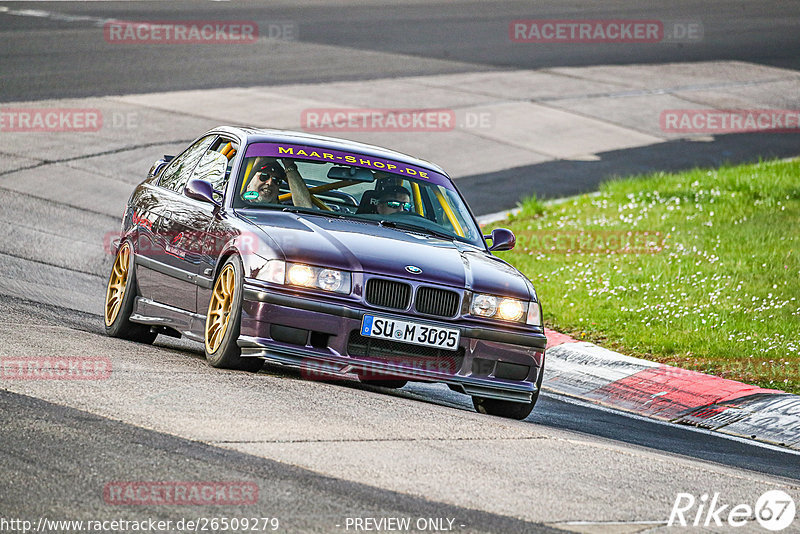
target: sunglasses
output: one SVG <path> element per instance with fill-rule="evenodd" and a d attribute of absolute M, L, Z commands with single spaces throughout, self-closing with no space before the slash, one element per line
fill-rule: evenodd
<path fill-rule="evenodd" d="M 388 200 L 381 202 L 390 208 L 396 209 L 401 208 L 405 211 L 409 211 L 413 208 L 413 204 L 409 202 L 404 202 Z"/>
<path fill-rule="evenodd" d="M 266 182 L 270 180 L 276 181 L 280 181 L 283 179 L 280 177 L 275 175 L 276 173 L 271 170 L 261 170 L 259 176 L 259 180 L 262 182 Z"/>

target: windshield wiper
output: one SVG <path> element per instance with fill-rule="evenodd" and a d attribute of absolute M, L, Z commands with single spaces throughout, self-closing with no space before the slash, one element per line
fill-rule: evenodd
<path fill-rule="evenodd" d="M 442 238 L 453 242 L 456 238 L 454 236 L 443 231 L 439 231 L 424 227 L 411 224 L 388 220 L 382 220 L 378 223 L 382 226 L 422 233 Z"/>
<path fill-rule="evenodd" d="M 313 208 L 304 207 L 300 206 L 284 206 L 281 211 L 293 213 L 299 213 L 315 215 L 326 217 L 331 217 L 338 218 L 342 219 L 347 218 L 346 215 L 336 212 L 332 211 L 326 211 Z"/>

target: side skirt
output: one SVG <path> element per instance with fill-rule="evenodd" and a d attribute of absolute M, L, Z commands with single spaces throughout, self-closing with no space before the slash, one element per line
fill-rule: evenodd
<path fill-rule="evenodd" d="M 167 305 L 138 296 L 135 301 L 132 314 L 129 319 L 132 322 L 149 325 L 170 327 L 189 339 L 200 342 L 204 341 L 205 316 Z"/>

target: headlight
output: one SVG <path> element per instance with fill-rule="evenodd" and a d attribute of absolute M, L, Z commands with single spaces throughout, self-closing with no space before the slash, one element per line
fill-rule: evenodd
<path fill-rule="evenodd" d="M 525 322 L 532 325 L 540 326 L 540 309 L 537 302 L 527 302 L 517 299 L 477 293 L 473 295 L 469 313 L 479 317 L 494 318 L 512 322 Z"/>
<path fill-rule="evenodd" d="M 329 269 L 324 269 L 319 272 L 317 280 L 318 286 L 322 289 L 328 291 L 337 291 L 343 287 L 344 277 L 343 272 Z"/>
<path fill-rule="evenodd" d="M 312 268 L 306 265 L 300 264 L 294 264 L 288 269 L 287 276 L 287 280 L 289 284 L 307 287 L 313 287 L 315 284 L 315 274 Z"/>
<path fill-rule="evenodd" d="M 470 314 L 483 317 L 493 317 L 497 311 L 497 297 L 481 294 L 476 294 L 473 296 Z"/>
<path fill-rule="evenodd" d="M 255 277 L 260 280 L 282 285 L 286 284 L 304 287 L 320 289 L 326 291 L 350 294 L 351 276 L 349 272 L 335 270 L 331 269 L 314 267 L 297 263 L 287 263 L 281 260 L 269 260 Z"/>
<path fill-rule="evenodd" d="M 518 321 L 522 316 L 525 310 L 522 302 L 514 299 L 502 299 L 498 308 L 498 316 L 502 319 L 510 321 Z"/>

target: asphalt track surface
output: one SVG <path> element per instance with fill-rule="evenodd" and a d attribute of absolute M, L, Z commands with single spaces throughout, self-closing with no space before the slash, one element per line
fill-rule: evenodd
<path fill-rule="evenodd" d="M 96 241 L 115 218 L 87 209 L 77 218 L 65 205 L 41 202 L 1 187 L 0 202 L 30 214 L 30 221 L 11 220 L 0 211 L 3 225 L 21 224 L 31 234 L 5 235 L 0 262 L 5 285 L 16 289 L 0 299 L 6 320 L 0 328 L 1 356 L 37 354 L 108 355 L 124 369 L 120 391 L 50 387 L 46 384 L 0 384 L 0 516 L 69 518 L 221 516 L 219 508 L 119 508 L 102 502 L 102 485 L 112 480 L 251 480 L 261 488 L 258 514 L 279 516 L 287 531 L 345 531 L 335 526 L 347 517 L 453 517 L 469 532 L 548 532 L 551 524 L 570 531 L 569 521 L 597 521 L 606 532 L 637 528 L 635 521 L 664 521 L 677 491 L 720 491 L 752 503 L 765 489 L 780 488 L 798 496 L 800 465 L 797 455 L 744 441 L 638 419 L 545 394 L 526 422 L 509 422 L 474 414 L 468 398 L 434 386 L 413 385 L 396 392 L 350 382 L 312 383 L 289 371 L 270 366 L 255 377 L 206 369 L 197 345 L 161 338 L 152 349 L 102 338 L 102 317 L 85 311 L 102 291 L 109 258 L 81 256 L 80 250 L 56 250 L 44 229 L 74 225 L 78 242 Z M 718 59 L 736 59 L 796 69 L 800 64 L 797 3 L 686 2 L 677 7 L 624 2 L 585 5 L 560 2 L 510 3 L 311 4 L 197 3 L 0 3 L 12 10 L 30 9 L 90 18 L 0 15 L 0 35 L 3 81 L 0 102 L 214 87 L 328 81 L 497 69 Z M 140 20 L 213 19 L 297 22 L 306 49 L 264 58 L 245 48 L 207 47 L 96 47 L 97 20 L 112 17 Z M 499 37 L 514 18 L 657 18 L 665 20 L 701 20 L 706 33 L 703 46 L 538 48 L 535 56 Z M 693 145 L 688 161 L 718 162 L 747 145 L 743 158 L 796 154 L 797 147 L 769 136 L 725 136 L 718 144 Z M 626 151 L 601 163 L 621 173 L 654 165 L 669 168 L 686 147 L 667 143 L 661 153 Z M 33 288 L 37 277 L 48 289 L 77 297 L 74 308 L 54 306 L 45 294 L 32 291 L 27 299 L 12 297 Z M 255 424 L 280 424 L 297 439 L 281 439 L 275 429 L 257 431 Z M 543 183 L 545 197 L 565 194 L 556 179 Z M 239 411 L 229 397 L 263 400 Z M 197 398 L 180 389 L 187 379 L 197 379 Z M 552 177 L 565 176 L 567 163 L 552 163 Z M 465 177 L 480 186 L 503 176 Z M 225 432 L 240 433 L 242 439 L 225 442 Z M 149 397 L 136 384 L 158 387 Z M 572 161 L 575 177 L 586 170 Z M 229 412 L 231 426 L 218 428 Z M 160 402 L 142 403 L 157 394 Z"/>
<path fill-rule="evenodd" d="M 474 532 L 561 532 L 542 525 L 493 514 L 428 501 L 415 497 L 320 475 L 304 469 L 147 430 L 32 398 L 0 391 L 0 421 L 4 446 L 0 467 L 5 476 L 0 485 L 4 515 L 29 518 L 47 517 L 54 520 L 65 515 L 75 520 L 91 520 L 113 513 L 116 519 L 140 520 L 144 517 L 176 523 L 187 516 L 186 510 L 158 506 L 142 507 L 118 511 L 101 499 L 98 490 L 111 480 L 130 480 L 133 474 L 141 480 L 232 480 L 252 482 L 260 487 L 258 508 L 246 516 L 277 518 L 283 524 L 280 530 L 298 532 L 330 532 L 354 513 L 376 517 L 452 517 Z M 218 507 L 192 506 L 190 518 L 219 516 Z M 26 486 L 39 486 L 43 491 L 37 496 L 19 489 Z"/>
<path fill-rule="evenodd" d="M 309 382 L 292 370 L 270 365 L 257 375 L 207 369 L 199 346 L 164 338 L 153 349 L 104 337 L 99 316 L 4 297 L 6 326 L 0 332 L 5 347 L 19 347 L 21 354 L 106 355 L 112 358 L 115 376 L 104 395 L 94 390 L 103 385 L 6 384 L 0 392 L 0 512 L 4 517 L 91 520 L 101 519 L 158 520 L 245 515 L 280 518 L 282 530 L 293 532 L 338 532 L 348 517 L 444 517 L 454 519 L 462 532 L 551 532 L 552 524 L 570 530 L 565 521 L 533 521 L 530 508 L 553 507 L 544 517 L 559 516 L 578 521 L 598 520 L 598 512 L 576 512 L 596 508 L 598 502 L 630 509 L 621 516 L 611 509 L 602 523 L 664 522 L 669 502 L 650 510 L 631 495 L 641 491 L 662 495 L 691 484 L 751 501 L 767 487 L 795 491 L 800 483 L 798 455 L 718 435 L 627 416 L 546 394 L 526 422 L 509 422 L 474 414 L 469 400 L 442 387 L 415 384 L 396 392 L 351 381 Z M 260 487 L 258 506 L 120 506 L 104 502 L 103 486 L 115 481 L 186 481 L 248 481 Z M 530 485 L 502 497 L 508 506 L 500 505 L 487 484 L 504 485 L 499 476 L 507 467 L 517 464 L 515 476 Z M 467 471 L 427 461 L 428 449 L 445 451 Z M 386 456 L 394 445 L 420 456 L 416 461 L 401 457 L 395 466 Z M 399 491 L 403 478 L 430 483 L 434 488 Z M 319 463 L 309 470 L 308 461 L 291 459 L 295 447 L 302 456 L 319 454 Z M 454 504 L 436 480 L 465 492 Z M 366 463 L 366 474 L 335 474 L 339 462 L 346 472 Z M 406 468 L 410 471 L 394 484 L 383 480 Z M 615 496 L 591 495 L 591 489 L 603 486 Z M 565 510 L 562 501 L 564 493 L 575 495 Z M 475 505 L 474 491 L 489 504 Z M 238 397 L 244 404 L 226 412 Z M 269 431 L 255 430 L 254 425 L 273 426 Z"/>
<path fill-rule="evenodd" d="M 327 82 L 452 73 L 597 65 L 620 65 L 729 60 L 800 70 L 800 35 L 795 28 L 800 16 L 800 3 L 714 0 L 694 0 L 677 3 L 625 1 L 589 2 L 550 0 L 535 3 L 498 1 L 386 2 L 309 0 L 305 2 L 0 2 L 0 55 L 3 70 L 0 102 L 143 93 L 179 90 Z M 597 161 L 557 160 L 460 178 L 458 185 L 478 215 L 514 207 L 508 201 L 535 193 L 539 198 L 554 198 L 592 191 L 607 177 L 749 162 L 797 155 L 800 134 L 723 134 L 701 144 L 681 140 L 603 153 Z M 701 41 L 642 44 L 522 44 L 509 41 L 509 22 L 520 19 L 626 19 L 699 24 L 703 28 Z M 270 40 L 260 45 L 111 45 L 102 39 L 103 24 L 110 19 L 142 21 L 208 20 L 240 20 L 257 22 L 262 36 L 287 23 L 292 29 L 288 41 Z"/>
<path fill-rule="evenodd" d="M 0 3 L 15 12 L 27 9 L 58 14 L 51 16 L 0 16 L 0 61 L 3 66 L 3 88 L 0 101 L 28 100 L 189 89 L 379 78 L 390 76 L 516 68 L 543 68 L 611 64 L 658 63 L 733 59 L 787 68 L 800 69 L 800 38 L 796 28 L 800 7 L 797 2 L 764 2 L 716 0 L 692 0 L 673 3 L 610 0 L 601 3 L 554 0 L 530 2 L 480 1 L 415 1 L 399 3 L 390 1 L 156 2 L 91 2 L 83 3 L 43 2 Z M 97 43 L 98 25 L 110 18 L 125 20 L 255 20 L 264 35 L 274 23 L 295 23 L 298 40 L 309 45 L 305 52 L 286 53 L 277 41 L 273 50 L 249 46 L 128 46 Z M 699 22 L 704 29 L 701 43 L 657 43 L 633 46 L 617 43 L 586 45 L 540 44 L 533 47 L 509 41 L 508 22 L 519 19 L 634 19 Z"/>

